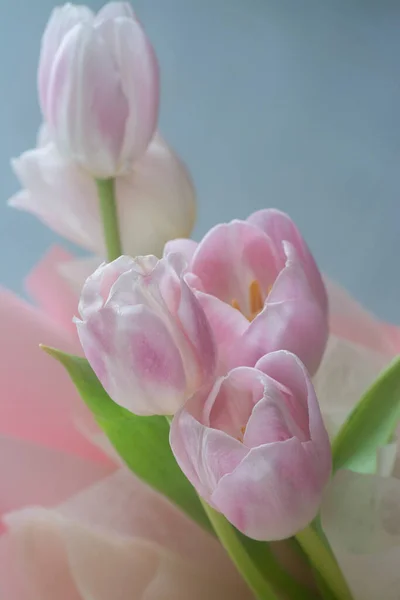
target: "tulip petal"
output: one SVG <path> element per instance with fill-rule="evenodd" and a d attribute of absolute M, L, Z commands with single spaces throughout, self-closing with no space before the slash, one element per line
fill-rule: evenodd
<path fill-rule="evenodd" d="M 222 511 L 229 521 L 249 537 L 259 540 L 280 540 L 291 536 L 304 527 L 315 517 L 319 507 L 321 486 L 313 467 L 316 457 L 311 461 L 307 451 L 298 439 L 292 438 L 285 441 L 259 446 L 251 450 L 235 469 L 221 478 L 211 496 L 211 503 L 218 510 Z"/>
<path fill-rule="evenodd" d="M 96 271 L 100 263 L 100 259 L 95 256 L 89 256 L 91 257 L 79 258 L 60 263 L 58 266 L 58 270 L 61 275 L 78 299 L 79 298 L 84 284 L 87 278 Z M 74 316 L 78 311 L 74 311 Z"/>
<path fill-rule="evenodd" d="M 290 411 L 296 422 L 317 446 L 318 460 L 314 466 L 321 474 L 321 478 L 328 479 L 331 469 L 331 455 L 329 438 L 323 422 L 318 400 L 315 391 L 305 367 L 296 355 L 286 351 L 276 351 L 262 357 L 257 363 L 256 368 L 265 373 L 282 385 L 288 388 L 292 394 Z M 307 425 L 306 416 L 308 420 Z"/>
<path fill-rule="evenodd" d="M 190 235 L 195 220 L 195 193 L 189 173 L 184 165 L 160 136 L 156 135 L 143 157 L 133 165 L 130 173 L 116 178 L 116 198 L 124 252 L 129 255 L 154 254 L 161 256 L 164 245 L 168 240 L 180 236 Z M 11 206 L 34 214 L 47 225 L 64 237 L 104 257 L 105 249 L 96 187 L 93 178 L 86 172 L 60 155 L 52 141 L 43 147 L 28 151 L 12 161 L 13 168 L 24 188 L 8 201 Z"/>
<path fill-rule="evenodd" d="M 54 246 L 47 253 L 37 266 L 35 266 L 28 276 L 25 282 L 27 290 L 44 312 L 55 320 L 60 325 L 75 336 L 76 334 L 76 329 L 72 321 L 72 317 L 77 311 L 77 300 L 78 296 L 61 275 L 60 270 L 63 264 L 70 262 L 72 256 L 61 248 Z"/>
<path fill-rule="evenodd" d="M 215 374 L 217 355 L 212 328 L 201 305 L 185 282 L 181 283 L 181 300 L 177 314 L 184 329 L 186 335 L 189 339 L 195 352 L 196 352 L 204 374 L 204 382 Z M 187 369 L 190 369 L 188 364 Z"/>
<path fill-rule="evenodd" d="M 195 192 L 189 172 L 184 164 L 167 144 L 160 135 L 156 135 L 142 158 L 134 165 L 131 173 L 117 178 L 116 186 L 119 216 L 124 252 L 132 256 L 150 254 L 162 256 L 164 246 L 167 241 L 177 237 L 190 235 L 194 224 L 196 212 Z"/>
<path fill-rule="evenodd" d="M 31 504 L 39 504 L 43 506 L 51 506 L 62 502 L 71 495 L 76 493 L 86 486 L 91 485 L 112 472 L 114 468 L 111 462 L 102 464 L 94 461 L 81 458 L 21 440 L 0 436 L 0 473 L 2 484 L 0 514 Z"/>
<path fill-rule="evenodd" d="M 128 112 L 124 117 L 125 125 L 124 140 L 120 151 L 121 157 L 120 170 L 125 173 L 130 170 L 132 164 L 144 154 L 153 136 L 157 126 L 159 99 L 159 72 L 157 60 L 154 50 L 140 24 L 131 14 L 112 19 L 107 14 L 112 9 L 108 8 L 98 15 L 100 21 L 98 26 L 119 75 L 123 93 L 128 103 Z M 122 12 L 120 7 L 117 12 Z M 103 18 L 106 13 L 107 19 Z M 115 5 L 113 11 L 116 11 Z"/>
<path fill-rule="evenodd" d="M 186 382 L 181 355 L 163 321 L 144 305 L 120 307 L 125 330 L 118 332 L 118 343 L 114 345 L 112 339 L 113 331 L 106 315 L 111 313 L 105 309 L 100 313 L 94 315 L 87 322 L 77 321 L 78 334 L 86 356 L 100 381 L 113 400 L 134 413 L 143 415 L 160 414 L 173 414 L 180 405 Z M 136 380 L 136 385 L 132 385 L 132 380 Z"/>
<path fill-rule="evenodd" d="M 38 74 L 38 86 L 40 102 L 42 107 L 46 105 L 47 88 L 51 71 L 52 62 L 57 51 L 64 37 L 73 27 L 81 22 L 85 22 L 90 23 L 93 19 L 93 13 L 88 7 L 75 5 L 69 3 L 53 9 L 42 38 Z"/>
<path fill-rule="evenodd" d="M 277 276 L 277 269 L 275 253 L 271 242 L 265 234 L 255 227 L 243 221 L 234 221 L 228 224 L 220 224 L 209 231 L 200 243 L 194 255 L 191 267 L 191 271 L 199 277 L 204 287 L 204 291 L 215 296 L 229 304 L 236 300 L 244 314 L 248 315 L 250 311 L 249 286 L 254 281 L 258 281 L 265 294 Z"/>
<path fill-rule="evenodd" d="M 180 238 L 167 241 L 164 248 L 163 257 L 173 253 L 178 253 L 182 254 L 185 258 L 188 265 L 191 263 L 192 259 L 197 248 L 198 247 L 198 243 L 190 239 L 184 238 Z"/>
<path fill-rule="evenodd" d="M 64 37 L 53 60 L 47 91 L 46 105 L 42 107 L 54 139 L 63 153 L 77 163 L 87 167 L 93 175 L 102 178 L 114 176 L 119 170 L 118 160 L 124 143 L 125 125 L 129 112 L 129 106 L 121 85 L 121 81 L 108 48 L 102 37 L 100 30 L 82 22 L 73 27 Z M 90 156 L 90 168 L 87 164 Z"/>
<path fill-rule="evenodd" d="M 232 351 L 232 344 L 238 341 L 247 329 L 249 325 L 248 321 L 242 313 L 216 297 L 197 290 L 196 296 L 202 307 L 210 324 L 214 336 L 217 343 L 218 351 L 222 358 L 228 350 Z"/>
<path fill-rule="evenodd" d="M 129 2 L 111 1 L 106 4 L 100 9 L 95 17 L 94 22 L 96 24 L 100 22 L 105 20 L 118 18 L 122 17 L 131 18 L 135 18 L 135 14 L 131 5 Z"/>
<path fill-rule="evenodd" d="M 295 249 L 303 264 L 308 279 L 313 292 L 323 308 L 326 309 L 327 305 L 327 294 L 320 273 L 313 257 L 299 231 L 288 215 L 276 209 L 264 209 L 251 214 L 247 221 L 263 230 L 273 242 L 279 257 L 282 269 L 285 266 L 286 259 L 283 242 L 289 242 Z"/>
<path fill-rule="evenodd" d="M 115 535 L 108 535 L 103 531 L 89 528 L 77 522 L 65 519 L 53 512 L 39 509 L 30 510 L 11 515 L 9 521 L 12 528 L 14 547 L 23 574 L 29 573 L 31 590 L 38 593 L 34 600 L 53 600 L 55 591 L 57 600 L 110 600 L 166 600 L 173 598 L 178 600 L 211 598 L 217 600 L 221 597 L 243 598 L 248 597 L 244 588 L 239 582 L 239 590 L 231 583 L 211 574 L 203 568 L 154 544 L 142 539 Z"/>
<path fill-rule="evenodd" d="M 66 452 L 103 461 L 104 457 L 98 450 L 88 443 L 75 427 L 74 408 L 81 402 L 72 383 L 67 375 L 57 362 L 50 359 L 38 346 L 42 343 L 74 352 L 75 344 L 70 342 L 64 331 L 38 311 L 7 291 L 0 291 L 0 328 L 2 332 L 0 350 L 0 383 L 2 391 L 2 400 L 0 404 L 0 429 L 1 433 L 23 439 Z"/>
<path fill-rule="evenodd" d="M 72 590 L 66 585 L 73 581 L 74 591 L 79 590 L 79 600 L 87 598 L 125 600 L 156 600 L 174 598 L 213 598 L 228 597 L 242 600 L 250 596 L 220 545 L 167 501 L 141 482 L 124 468 L 102 481 L 88 488 L 69 500 L 57 510 L 30 509 L 9 515 L 7 519 L 14 548 L 14 557 L 25 576 L 28 572 L 40 593 L 39 600 L 53 600 L 54 596 L 48 594 L 60 589 L 60 594 Z M 54 586 L 46 587 L 51 581 Z"/>
<path fill-rule="evenodd" d="M 242 444 L 222 431 L 209 428 L 204 426 L 187 411 L 183 409 L 176 414 L 171 424 L 170 443 L 176 459 L 180 467 L 198 492 L 206 501 L 210 501 L 212 492 L 219 479 L 228 471 L 234 469 L 246 455 L 248 451 Z"/>
<path fill-rule="evenodd" d="M 235 359 L 252 366 L 263 355 L 276 350 L 285 349 L 297 355 L 307 367 L 310 373 L 315 373 L 321 360 L 328 336 L 327 315 L 315 298 L 311 290 L 301 264 L 294 253 L 294 249 L 288 247 L 289 255 L 286 266 L 279 274 L 273 287 L 263 310 L 250 325 L 244 336 L 240 355 Z"/>
<path fill-rule="evenodd" d="M 90 250 L 96 251 L 101 255 L 105 254 L 103 235 L 99 215 L 97 192 L 93 179 L 86 173 L 71 162 L 63 158 L 55 147 L 54 143 L 50 142 L 44 146 L 24 152 L 20 157 L 12 160 L 12 168 L 25 189 L 19 192 L 9 200 L 9 205 L 21 210 L 25 210 L 34 214 L 49 227 L 69 240 Z"/>

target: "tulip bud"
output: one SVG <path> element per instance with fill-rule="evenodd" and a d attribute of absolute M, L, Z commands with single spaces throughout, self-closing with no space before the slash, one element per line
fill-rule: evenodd
<path fill-rule="evenodd" d="M 315 393 L 305 367 L 295 355 L 285 351 L 277 351 L 263 357 L 255 367 L 238 367 L 229 372 L 226 377 L 218 379 L 210 393 L 201 390 L 175 415 L 171 428 L 171 446 L 178 463 L 199 494 L 214 508 L 224 514 L 229 521 L 247 536 L 260 540 L 277 540 L 290 537 L 303 528 L 316 516 L 324 487 L 328 480 L 331 468 L 331 455 L 329 439 L 323 423 Z"/>
<path fill-rule="evenodd" d="M 101 265 L 84 285 L 79 306 L 81 320 L 76 320 L 79 337 L 87 359 L 107 392 L 116 403 L 139 415 L 172 414 L 214 374 L 216 358 L 213 337 L 204 313 L 193 293 L 179 274 L 182 268 L 180 255 L 172 255 L 167 259 L 157 260 L 155 256 L 138 257 L 134 259 L 124 256 L 110 263 Z"/>
<path fill-rule="evenodd" d="M 128 4 L 116 2 L 108 4 L 95 16 L 89 9 L 68 4 L 54 10 L 43 36 L 38 74 L 39 95 L 42 112 L 50 128 L 52 136 L 61 151 L 68 157 L 80 164 L 95 176 L 101 178 L 111 177 L 129 170 L 133 162 L 144 153 L 156 129 L 159 97 L 159 81 L 157 61 L 150 43 Z"/>

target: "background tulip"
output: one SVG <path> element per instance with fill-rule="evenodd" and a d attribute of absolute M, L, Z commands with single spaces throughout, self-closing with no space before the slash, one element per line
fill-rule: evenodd
<path fill-rule="evenodd" d="M 118 404 L 139 415 L 164 414 L 173 414 L 193 393 L 213 376 L 215 368 L 215 350 L 213 336 L 203 310 L 188 286 L 179 274 L 181 257 L 176 254 L 159 261 L 154 256 L 140 257 L 134 259 L 124 256 L 108 264 L 102 265 L 86 282 L 83 288 L 79 308 L 81 319 L 76 320 L 79 335 L 85 354 L 105 389 Z"/>
<path fill-rule="evenodd" d="M 116 2 L 106 6 L 95 16 L 88 8 L 68 5 L 54 9 L 43 36 L 38 75 L 40 103 L 44 117 L 59 148 L 67 157 L 80 164 L 96 177 L 107 178 L 129 171 L 133 162 L 144 153 L 156 129 L 159 97 L 158 88 L 159 84 L 158 67 L 153 50 L 141 26 L 138 22 L 129 4 Z"/>
<path fill-rule="evenodd" d="M 190 234 L 195 218 L 195 194 L 190 176 L 185 166 L 159 135 L 156 135 L 143 157 L 136 163 L 128 174 L 116 178 L 116 199 L 123 248 L 125 253 L 134 256 L 138 254 L 152 254 L 161 255 L 164 244 L 173 237 Z M 8 201 L 11 206 L 31 212 L 59 234 L 102 257 L 105 253 L 102 223 L 100 217 L 96 186 L 91 176 L 71 161 L 64 158 L 51 140 L 45 128 L 40 131 L 39 146 L 22 154 L 19 158 L 13 160 L 13 168 L 24 188 Z"/>
<path fill-rule="evenodd" d="M 201 391 L 176 414 L 172 422 L 170 439 L 172 449 L 181 468 L 201 496 L 240 530 L 250 537 L 260 540 L 277 540 L 291 536 L 304 527 L 314 518 L 318 510 L 323 490 L 329 478 L 331 465 L 330 445 L 313 388 L 305 368 L 295 355 L 280 351 L 264 356 L 254 368 L 240 367 L 229 372 L 226 377 L 219 379 L 209 393 Z"/>
<path fill-rule="evenodd" d="M 269 352 L 281 349 L 286 349 L 298 355 L 311 373 L 315 373 L 320 363 L 326 344 L 328 332 L 328 319 L 326 291 L 320 274 L 313 258 L 298 230 L 288 216 L 276 210 L 268 209 L 253 214 L 245 221 L 234 220 L 230 223 L 218 225 L 210 230 L 199 244 L 188 240 L 174 240 L 166 244 L 164 253 L 179 251 L 183 253 L 188 261 L 187 280 L 197 292 L 198 297 L 214 330 L 219 347 L 222 370 L 243 364 L 253 366 L 260 357 Z"/>

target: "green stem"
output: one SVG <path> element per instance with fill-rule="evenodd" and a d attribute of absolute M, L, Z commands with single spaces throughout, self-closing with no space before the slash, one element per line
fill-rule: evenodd
<path fill-rule="evenodd" d="M 105 243 L 108 261 L 110 262 L 119 257 L 122 253 L 117 211 L 115 199 L 115 180 L 112 178 L 108 179 L 96 179 L 100 209 L 103 225 Z"/>
<path fill-rule="evenodd" d="M 277 600 L 277 597 L 270 585 L 263 577 L 247 553 L 237 536 L 234 529 L 222 514 L 218 513 L 202 500 L 201 501 L 204 509 L 220 541 L 238 570 L 258 600 Z"/>
<path fill-rule="evenodd" d="M 300 545 L 308 557 L 312 565 L 318 572 L 333 594 L 336 600 L 352 600 L 352 595 L 340 569 L 332 553 L 329 548 L 323 541 L 313 527 L 310 525 L 295 536 Z"/>

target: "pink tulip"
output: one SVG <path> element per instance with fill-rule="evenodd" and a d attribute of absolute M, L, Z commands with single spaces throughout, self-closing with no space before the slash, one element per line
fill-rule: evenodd
<path fill-rule="evenodd" d="M 297 357 L 285 351 L 277 351 L 261 358 L 255 368 L 238 367 L 216 382 L 211 391 L 201 391 L 175 415 L 171 428 L 171 446 L 180 467 L 202 497 L 247 536 L 260 540 L 278 540 L 291 536 L 304 527 L 316 516 L 321 499 L 321 495 L 330 475 L 331 463 L 330 445 L 313 388 L 306 370 Z"/>
<path fill-rule="evenodd" d="M 85 282 L 79 306 L 81 320 L 77 320 L 78 333 L 86 356 L 101 382 L 114 401 L 139 415 L 163 414 L 174 414 L 193 393 L 213 376 L 215 368 L 215 352 L 213 336 L 201 306 L 179 273 L 181 268 L 179 255 L 172 255 L 159 261 L 154 256 L 140 257 L 134 259 L 124 256 L 108 264 L 104 264 Z"/>
<path fill-rule="evenodd" d="M 134 256 L 138 254 L 161 254 L 164 245 L 168 240 L 181 235 L 190 235 L 195 217 L 195 192 L 188 172 L 185 166 L 163 140 L 160 136 L 156 135 L 144 155 L 133 166 L 131 172 L 116 178 L 116 198 L 122 243 L 125 253 Z M 42 130 L 38 147 L 24 153 L 13 161 L 13 168 L 24 188 L 10 199 L 9 204 L 14 207 L 31 212 L 60 235 L 100 256 L 105 257 L 104 239 L 96 187 L 92 177 L 81 168 L 61 155 L 49 137 L 47 130 Z"/>
<path fill-rule="evenodd" d="M 76 353 L 77 341 L 68 325 L 74 310 L 73 294 L 67 303 L 68 289 L 56 271 L 59 264 L 68 262 L 67 254 L 54 250 L 29 278 L 29 289 L 46 312 L 52 306 L 51 316 L 29 305 L 7 291 L 0 291 L 1 362 L 0 383 L 2 398 L 0 405 L 0 523 L 0 597 L 9 600 L 136 600 L 158 600 L 162 598 L 219 600 L 226 597 L 235 600 L 250 600 L 251 596 L 220 546 L 169 503 L 89 443 L 79 431 L 76 421 L 76 403 L 81 402 L 68 376 L 57 362 L 51 360 L 39 348 L 40 341 Z"/>
<path fill-rule="evenodd" d="M 269 352 L 281 349 L 289 350 L 299 356 L 311 373 L 316 371 L 323 355 L 328 333 L 326 292 L 320 274 L 313 258 L 295 226 L 288 216 L 276 210 L 269 209 L 255 213 L 246 221 L 233 221 L 228 224 L 221 224 L 211 229 L 199 244 L 188 240 L 175 240 L 166 244 L 165 253 L 181 251 L 188 261 L 187 280 L 195 290 L 215 333 L 224 370 L 239 365 L 253 366 L 260 357 Z"/>
<path fill-rule="evenodd" d="M 95 176 L 102 178 L 112 177 L 129 170 L 133 162 L 143 155 L 156 129 L 159 97 L 159 78 L 157 62 L 151 45 L 128 3 L 113 2 L 102 9 L 96 16 L 87 7 L 68 4 L 54 9 L 43 35 L 38 75 L 38 82 L 40 102 L 44 117 L 60 150 Z"/>

